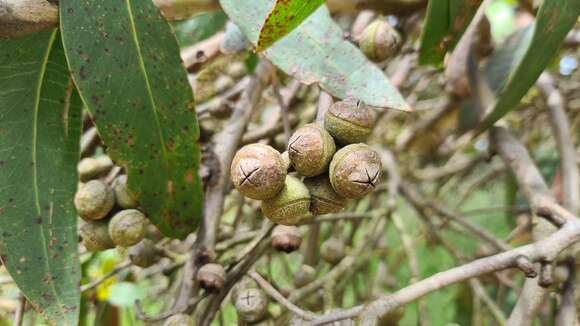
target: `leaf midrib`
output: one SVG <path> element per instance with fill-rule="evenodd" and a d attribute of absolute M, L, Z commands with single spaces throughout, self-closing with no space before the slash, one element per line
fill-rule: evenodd
<path fill-rule="evenodd" d="M 130 23 L 132 28 L 133 33 L 131 33 L 137 53 L 140 68 L 143 75 L 147 90 L 148 97 L 151 104 L 155 119 L 155 120 L 164 158 L 161 163 L 165 164 L 168 162 L 167 157 L 167 153 L 165 143 L 163 136 L 161 132 L 162 128 L 161 123 L 159 119 L 159 114 L 157 109 L 157 105 L 153 97 L 152 88 L 150 82 L 149 76 L 145 67 L 143 56 L 141 49 L 141 45 L 137 37 L 137 30 L 132 9 L 131 0 L 125 0 L 126 5 Z"/>
<path fill-rule="evenodd" d="M 32 149 L 33 184 L 35 205 L 38 216 L 41 216 L 40 197 L 40 192 L 38 182 L 37 145 L 38 133 L 38 127 L 39 123 L 38 118 L 40 107 L 40 102 L 42 90 L 42 86 L 44 85 L 44 79 L 49 58 L 57 34 L 57 30 L 55 29 L 49 38 L 46 51 L 41 63 L 41 69 L 37 83 L 36 94 L 34 106 Z M 49 255 L 46 244 L 48 243 L 43 229 L 44 223 L 39 224 L 40 233 L 42 241 L 45 245 L 42 246 L 43 250 L 45 264 L 44 264 L 46 275 L 51 275 L 51 269 Z M 50 279 L 50 287 L 53 293 L 53 296 L 57 302 L 59 308 L 63 306 L 61 299 L 57 292 L 54 281 Z"/>

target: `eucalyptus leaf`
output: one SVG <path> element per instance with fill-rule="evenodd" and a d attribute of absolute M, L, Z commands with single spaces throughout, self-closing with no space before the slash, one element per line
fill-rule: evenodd
<path fill-rule="evenodd" d="M 141 207 L 147 216 L 165 236 L 183 238 L 196 229 L 201 218 L 202 204 L 202 190 L 199 176 L 200 152 L 198 144 L 199 132 L 192 91 L 179 55 L 179 48 L 170 27 L 150 0 L 128 0 L 124 1 L 102 0 L 88 1 L 60 0 L 60 21 L 68 63 L 81 96 L 93 119 L 109 154 L 116 164 L 126 167 L 128 171 L 128 187 L 136 196 Z"/>
<path fill-rule="evenodd" d="M 396 88 L 392 86 L 383 72 L 366 58 L 354 45 L 344 39 L 342 30 L 332 19 L 326 6 L 321 6 L 301 24 L 286 36 L 264 51 L 264 55 L 279 68 L 305 84 L 317 83 L 331 94 L 339 98 L 353 97 L 371 106 L 404 110 L 410 110 L 410 108 Z M 270 11 L 273 4 L 270 0 L 221 0 L 220 4 L 229 17 L 233 20 L 252 43 L 256 45 L 261 27 L 255 22 L 263 21 Z"/>
<path fill-rule="evenodd" d="M 77 244 L 78 240 L 76 224 L 77 218 L 73 203 L 73 199 L 77 184 L 76 165 L 78 161 L 82 105 L 68 72 L 62 45 L 55 29 L 8 41 L 0 41 L 0 249 L 2 262 L 22 292 L 34 308 L 44 316 L 51 325 L 78 325 L 80 294 L 80 269 Z"/>
<path fill-rule="evenodd" d="M 208 12 L 199 14 L 189 19 L 183 21 L 173 22 L 172 25 L 178 42 L 181 47 L 189 46 L 202 41 L 210 37 L 224 27 L 227 19 L 226 15 L 220 11 L 216 11 L 212 12 Z"/>
<path fill-rule="evenodd" d="M 293 30 L 326 1 L 324 0 L 276 0 L 276 3 L 268 15 L 261 29 L 257 45 L 257 51 L 262 51 Z"/>
<path fill-rule="evenodd" d="M 568 33 L 574 26 L 580 14 L 580 0 L 554 0 L 552 1 L 544 1 L 537 14 L 536 19 L 532 26 L 527 30 L 520 31 L 516 36 L 507 39 L 503 46 L 497 50 L 489 60 L 490 64 L 500 61 L 510 63 L 501 70 L 508 73 L 493 75 L 494 67 L 489 64 L 486 69 L 491 88 L 496 90 L 496 100 L 491 106 L 490 111 L 478 129 L 480 133 L 493 125 L 493 124 L 518 105 L 520 100 L 534 84 L 540 75 L 556 55 L 563 41 Z"/>
<path fill-rule="evenodd" d="M 429 0 L 425 24 L 422 31 L 419 58 L 419 64 L 425 64 L 438 65 L 442 64 L 445 54 L 450 51 L 453 50 L 473 18 L 483 0 Z"/>

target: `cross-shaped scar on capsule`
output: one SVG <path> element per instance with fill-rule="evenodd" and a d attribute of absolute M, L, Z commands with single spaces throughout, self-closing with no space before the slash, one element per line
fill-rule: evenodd
<path fill-rule="evenodd" d="M 300 153 L 300 151 L 293 146 L 302 138 L 302 135 L 298 135 L 297 137 L 292 140 L 291 141 L 289 144 L 289 151 L 293 152 L 294 153 Z"/>
<path fill-rule="evenodd" d="M 245 172 L 241 164 L 239 167 L 241 172 L 243 176 L 243 178 L 240 183 L 239 185 L 241 186 L 242 185 L 247 181 L 248 183 L 252 183 L 250 179 L 250 178 L 255 172 L 259 170 L 259 167 L 255 167 L 253 170 L 248 173 Z"/>
<path fill-rule="evenodd" d="M 367 168 L 368 167 L 364 167 L 366 178 L 365 180 L 353 180 L 352 182 L 364 185 L 367 187 L 374 188 L 377 182 L 379 177 L 380 172 L 378 169 L 372 177 L 371 176 Z"/>
<path fill-rule="evenodd" d="M 245 297 L 242 297 L 242 300 L 246 300 L 247 305 L 249 306 L 251 304 L 250 299 L 253 298 L 254 298 L 254 296 L 249 294 L 248 292 Z"/>

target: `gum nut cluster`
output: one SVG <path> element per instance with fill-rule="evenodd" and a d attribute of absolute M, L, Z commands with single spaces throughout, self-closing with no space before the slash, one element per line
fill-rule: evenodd
<path fill-rule="evenodd" d="M 262 201 L 261 206 L 263 215 L 275 223 L 288 226 L 298 225 L 303 223 L 314 215 L 340 212 L 344 207 L 348 199 L 358 199 L 372 191 L 380 179 L 382 169 L 379 155 L 369 146 L 363 143 L 373 130 L 375 117 L 373 110 L 359 101 L 348 99 L 333 104 L 326 113 L 324 119 L 324 126 L 314 123 L 304 125 L 296 130 L 289 140 L 287 151 L 282 154 L 270 146 L 262 144 L 251 144 L 243 147 L 235 154 L 231 167 L 231 179 L 234 186 L 241 194 L 249 198 Z M 275 244 L 278 250 L 286 251 L 294 247 L 287 242 L 289 238 L 297 239 L 288 235 L 288 229 L 284 237 L 277 233 L 278 238 Z M 291 166 L 297 173 L 288 176 L 288 170 Z"/>
<path fill-rule="evenodd" d="M 78 215 L 83 220 L 79 224 L 79 234 L 85 248 L 89 251 L 101 251 L 113 248 L 117 246 L 129 248 L 129 258 L 136 266 L 147 267 L 156 262 L 159 252 L 150 240 L 144 239 L 148 222 L 147 218 L 138 208 L 138 203 L 135 195 L 130 192 L 127 186 L 127 175 L 117 176 L 109 185 L 104 178 L 114 165 L 108 156 L 104 155 L 96 158 L 85 158 L 78 163 L 79 178 L 82 179 L 74 198 L 74 202 Z"/>

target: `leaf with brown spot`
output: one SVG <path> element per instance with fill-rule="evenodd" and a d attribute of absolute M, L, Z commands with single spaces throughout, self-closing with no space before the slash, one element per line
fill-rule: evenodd
<path fill-rule="evenodd" d="M 259 52 L 264 50 L 277 41 L 292 31 L 326 1 L 324 0 L 276 0 L 276 3 L 268 15 L 261 29 L 257 44 L 256 50 Z"/>
<path fill-rule="evenodd" d="M 165 236 L 183 238 L 196 229 L 201 218 L 202 204 L 202 190 L 199 176 L 200 152 L 198 144 L 199 132 L 192 91 L 180 58 L 178 45 L 170 27 L 151 0 L 60 0 L 60 19 L 65 51 L 70 69 L 74 72 L 73 77 L 86 106 L 94 119 L 100 135 L 115 163 L 126 167 L 128 171 L 128 188 L 137 195 L 139 203 L 146 215 Z M 80 74 L 80 67 L 84 67 L 84 78 Z"/>
<path fill-rule="evenodd" d="M 292 32 L 268 48 L 263 53 L 270 61 L 283 71 L 306 84 L 318 83 L 321 87 L 334 96 L 340 98 L 353 97 L 371 106 L 408 111 L 412 110 L 397 89 L 393 87 L 383 71 L 374 64 L 367 60 L 358 48 L 344 38 L 342 29 L 334 22 L 330 15 L 327 7 L 323 5 L 307 18 Z M 265 20 L 272 7 L 272 1 L 266 0 L 220 0 L 221 6 L 249 40 L 255 44 L 258 40 L 259 34 L 259 27 L 256 22 Z"/>
<path fill-rule="evenodd" d="M 79 289 L 80 273 L 77 244 L 76 213 L 72 203 L 77 184 L 76 163 L 79 157 L 79 147 L 82 104 L 69 75 L 63 50 L 58 33 L 54 29 L 7 41 L 0 41 L 0 163 L 0 243 L 1 259 L 13 279 L 34 308 L 42 314 L 50 325 L 78 325 L 80 293 Z"/>

